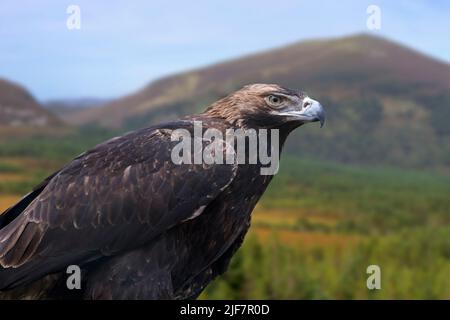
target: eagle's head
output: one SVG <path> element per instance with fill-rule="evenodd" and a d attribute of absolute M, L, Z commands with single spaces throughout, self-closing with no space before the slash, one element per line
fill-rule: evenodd
<path fill-rule="evenodd" d="M 275 84 L 250 84 L 222 99 L 212 104 L 205 112 L 207 114 L 211 116 L 223 118 L 233 125 L 247 127 L 270 128 L 286 128 L 290 130 L 306 123 L 319 121 L 322 127 L 325 120 L 325 111 L 319 102 L 308 97 L 305 93 L 285 88 Z"/>

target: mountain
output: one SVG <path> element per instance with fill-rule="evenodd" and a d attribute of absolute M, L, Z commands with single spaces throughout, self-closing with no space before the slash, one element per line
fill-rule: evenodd
<path fill-rule="evenodd" d="M 4 79 L 0 79 L 0 125 L 3 127 L 44 127 L 59 126 L 63 124 L 57 117 L 50 112 L 44 109 L 33 97 L 26 89 L 17 84 L 11 82 Z"/>
<path fill-rule="evenodd" d="M 64 120 L 68 117 L 70 120 L 70 115 L 78 112 L 92 108 L 96 108 L 104 105 L 111 100 L 106 99 L 94 98 L 79 98 L 77 99 L 60 99 L 50 100 L 43 103 L 43 107 L 59 117 Z"/>
<path fill-rule="evenodd" d="M 288 152 L 343 162 L 399 165 L 405 167 L 450 167 L 450 127 L 446 119 L 450 119 L 450 66 L 399 44 L 383 38 L 363 34 L 342 38 L 308 41 L 187 72 L 167 77 L 151 83 L 136 93 L 111 102 L 102 107 L 74 114 L 67 119 L 76 124 L 96 123 L 102 126 L 127 130 L 178 117 L 182 115 L 201 111 L 211 102 L 248 83 L 261 82 L 277 83 L 288 87 L 301 89 L 322 102 L 328 112 L 327 126 L 321 130 L 311 126 L 298 131 L 295 138 L 291 138 L 287 146 Z"/>

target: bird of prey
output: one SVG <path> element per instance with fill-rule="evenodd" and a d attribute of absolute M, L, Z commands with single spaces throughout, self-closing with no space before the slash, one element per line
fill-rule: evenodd
<path fill-rule="evenodd" d="M 203 129 L 212 128 L 224 133 L 229 128 L 248 130 L 278 129 L 280 150 L 290 131 L 308 122 L 324 121 L 325 114 L 321 104 L 302 93 L 273 84 L 251 84 L 210 105 L 203 113 L 138 130 L 107 141 L 82 154 L 43 181 L 30 193 L 0 216 L 0 299 L 195 299 L 216 276 L 225 272 L 232 256 L 240 246 L 250 225 L 251 212 L 273 177 L 261 174 L 262 163 L 174 163 L 170 152 L 178 142 L 173 140 L 172 133 L 180 128 L 192 134 L 195 122 L 202 122 Z M 68 266 L 77 266 L 80 271 L 80 286 L 73 289 L 68 286 Z"/>

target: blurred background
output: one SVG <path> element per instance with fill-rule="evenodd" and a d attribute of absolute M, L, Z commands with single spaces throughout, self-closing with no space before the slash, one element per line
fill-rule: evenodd
<path fill-rule="evenodd" d="M 289 138 L 279 172 L 254 212 L 251 230 L 242 248 L 232 260 L 230 270 L 211 284 L 201 297 L 207 299 L 367 299 L 450 299 L 450 3 L 442 1 L 257 1 L 85 1 L 1 1 L 0 10 L 0 212 L 12 205 L 42 179 L 83 151 L 110 137 L 158 122 L 201 111 L 210 103 L 248 83 L 258 82 L 275 83 L 305 91 L 327 109 L 327 122 L 324 128 L 313 125 L 303 127 Z M 377 264 L 381 269 L 381 290 L 368 290 L 366 267 Z"/>

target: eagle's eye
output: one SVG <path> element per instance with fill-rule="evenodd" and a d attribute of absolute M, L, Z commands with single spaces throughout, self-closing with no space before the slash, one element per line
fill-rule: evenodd
<path fill-rule="evenodd" d="M 282 97 L 275 95 L 269 95 L 266 99 L 267 103 L 272 106 L 275 107 L 276 107 L 280 106 L 283 102 L 283 97 Z"/>

